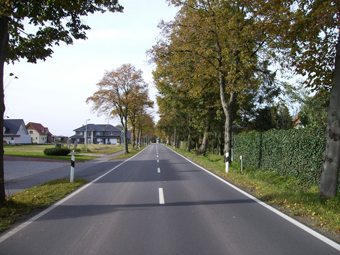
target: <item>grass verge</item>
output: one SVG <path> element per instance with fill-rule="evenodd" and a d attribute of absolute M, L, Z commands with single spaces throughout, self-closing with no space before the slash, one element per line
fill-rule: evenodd
<path fill-rule="evenodd" d="M 264 171 L 245 167 L 242 174 L 240 168 L 240 163 L 231 162 L 228 175 L 225 171 L 225 167 L 222 156 L 208 154 L 207 156 L 197 156 L 192 153 L 177 149 L 174 150 L 210 171 L 216 174 L 263 201 L 273 206 L 287 214 L 294 217 L 298 220 L 320 231 L 326 230 L 338 236 L 334 239 L 339 242 L 340 228 L 340 215 L 339 211 L 340 205 L 340 198 L 318 198 L 318 186 L 311 186 L 307 187 L 294 177 L 290 176 L 283 176 L 273 171 Z"/>
<path fill-rule="evenodd" d="M 109 159 L 111 160 L 118 159 L 122 159 L 131 157 L 135 155 L 146 147 L 148 146 L 142 146 L 140 149 L 136 148 L 131 148 L 129 149 L 129 153 L 125 154 L 122 154 L 116 157 Z"/>
<path fill-rule="evenodd" d="M 24 218 L 31 212 L 36 209 L 40 209 L 48 206 L 66 196 L 66 195 L 86 183 L 86 181 L 82 179 L 75 179 L 73 183 L 70 183 L 69 179 L 57 179 L 34 187 L 13 195 L 8 197 L 6 205 L 0 208 L 0 232 L 1 232 L 9 228 L 17 221 Z"/>
<path fill-rule="evenodd" d="M 9 156 L 29 157 L 40 158 L 54 159 L 70 161 L 70 156 L 48 156 L 44 154 L 44 148 L 53 148 L 56 146 L 53 144 L 39 145 L 33 144 L 31 145 L 4 145 L 4 155 Z M 86 146 L 82 144 L 78 145 L 78 149 L 82 155 L 75 154 L 75 160 L 78 162 L 82 162 L 94 159 L 100 157 L 94 154 L 102 154 L 107 155 L 115 153 L 123 150 L 123 145 L 93 144 L 88 144 L 88 152 L 86 155 L 82 154 L 86 151 Z M 73 148 L 71 148 L 72 153 Z"/>

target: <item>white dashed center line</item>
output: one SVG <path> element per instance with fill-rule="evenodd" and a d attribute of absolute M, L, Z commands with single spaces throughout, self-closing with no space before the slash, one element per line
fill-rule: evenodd
<path fill-rule="evenodd" d="M 165 204 L 164 199 L 163 188 L 159 188 L 159 204 Z"/>

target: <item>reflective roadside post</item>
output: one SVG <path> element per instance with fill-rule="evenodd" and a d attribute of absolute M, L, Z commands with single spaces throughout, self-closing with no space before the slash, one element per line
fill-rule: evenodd
<path fill-rule="evenodd" d="M 74 181 L 74 173 L 75 161 L 75 157 L 73 154 L 71 157 L 71 162 L 70 177 L 70 182 L 73 183 Z"/>

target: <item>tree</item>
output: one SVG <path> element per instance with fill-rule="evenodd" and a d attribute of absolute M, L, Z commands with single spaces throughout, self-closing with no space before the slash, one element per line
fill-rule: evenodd
<path fill-rule="evenodd" d="M 258 84 L 249 82 L 258 68 L 258 56 L 266 36 L 262 35 L 262 28 L 255 23 L 253 17 L 249 13 L 250 10 L 243 1 L 202 1 L 190 0 L 182 1 L 178 0 L 168 1 L 182 7 L 173 22 L 165 23 L 161 24 L 164 39 L 158 42 L 154 51 L 157 52 L 157 48 L 164 48 L 163 53 L 158 55 L 161 57 L 171 57 L 171 64 L 181 70 L 183 65 L 186 65 L 188 61 L 192 62 L 193 72 L 201 79 L 209 78 L 215 82 L 210 84 L 218 89 L 221 104 L 225 117 L 225 130 L 224 134 L 225 148 L 225 152 L 231 152 L 231 144 L 233 113 L 233 108 L 237 99 L 238 94 L 247 86 L 257 86 Z M 180 56 L 186 54 L 186 58 Z M 181 61 L 185 58 L 186 62 Z"/>
<path fill-rule="evenodd" d="M 4 85 L 3 78 L 5 61 L 16 61 L 22 58 L 26 58 L 29 62 L 36 63 L 38 59 L 46 60 L 46 58 L 51 56 L 53 52 L 52 47 L 61 41 L 71 45 L 74 39 L 86 39 L 86 31 L 91 28 L 82 22 L 81 17 L 85 16 L 89 13 L 111 11 L 109 12 L 122 11 L 123 7 L 118 4 L 117 0 L 90 0 L 86 1 L 70 0 L 51 1 L 45 0 L 39 1 L 35 0 L 29 1 L 19 1 L 1 0 L 0 5 L 0 76 L 2 91 L 0 98 L 0 109 L 3 116 L 5 110 L 4 101 Z M 0 206 L 5 203 L 4 177 L 3 160 L 3 146 L 1 142 L 0 187 Z M 36 34 L 26 34 L 24 24 L 28 21 L 28 25 L 37 26 Z M 3 130 L 3 122 L 1 120 L 0 129 Z M 3 133 L 1 132 L 1 140 L 3 140 Z"/>
<path fill-rule="evenodd" d="M 305 100 L 304 105 L 298 115 L 298 117 L 300 120 L 302 125 L 306 127 L 307 126 L 322 127 L 320 128 L 326 129 L 327 113 L 327 109 L 329 105 L 329 93 L 324 93 L 326 94 L 317 94 L 313 97 L 307 97 Z"/>
<path fill-rule="evenodd" d="M 285 68 L 307 77 L 305 84 L 313 90 L 321 92 L 330 91 L 330 101 L 327 114 L 327 126 L 326 130 L 327 134 L 326 149 L 324 153 L 324 165 L 319 188 L 319 196 L 330 197 L 336 197 L 339 177 L 340 157 L 340 58 L 340 39 L 339 32 L 340 12 L 339 1 L 335 0 L 285 0 L 275 1 L 275 3 L 254 0 L 251 5 L 256 17 L 260 20 L 266 20 L 266 30 L 271 36 L 270 46 L 276 49 L 276 56 Z M 275 11 L 278 6 L 280 11 Z M 281 61 L 283 56 L 286 61 Z"/>
<path fill-rule="evenodd" d="M 140 117 L 145 111 L 144 107 L 148 107 L 152 108 L 154 103 L 154 102 L 149 99 L 148 90 L 146 85 L 143 87 L 138 88 L 139 90 L 134 93 L 135 97 L 132 100 L 132 102 L 128 115 L 132 128 L 132 147 L 135 148 L 136 132 L 136 124 Z"/>
<path fill-rule="evenodd" d="M 127 154 L 128 152 L 128 142 L 127 138 L 128 126 L 128 119 L 132 109 L 134 109 L 136 102 L 142 94 L 144 97 L 147 86 L 142 77 L 142 70 L 137 70 L 132 64 L 125 64 L 120 67 L 111 71 L 111 72 L 106 71 L 101 81 L 97 84 L 98 90 L 92 96 L 87 98 L 86 103 L 93 103 L 92 110 L 100 114 L 105 114 L 111 117 L 118 116 L 123 127 L 125 136 L 124 143 L 124 149 Z M 146 104 L 150 102 L 145 102 Z"/>

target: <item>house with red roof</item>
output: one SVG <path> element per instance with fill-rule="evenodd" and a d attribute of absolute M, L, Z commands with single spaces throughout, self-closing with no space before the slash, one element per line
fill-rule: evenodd
<path fill-rule="evenodd" d="M 51 140 L 52 134 L 50 133 L 48 128 L 39 123 L 29 122 L 26 126 L 26 128 L 28 132 L 31 136 L 31 142 L 39 144 L 50 143 L 53 141 Z"/>

